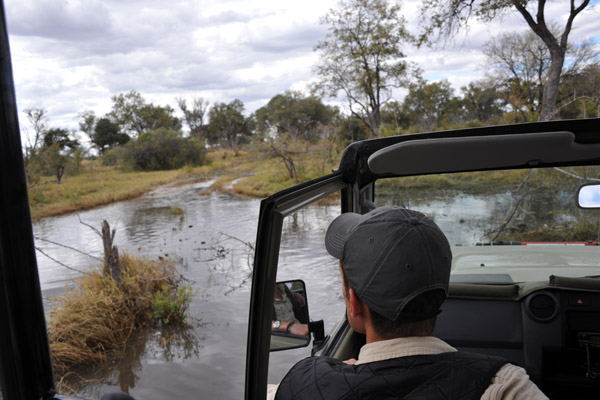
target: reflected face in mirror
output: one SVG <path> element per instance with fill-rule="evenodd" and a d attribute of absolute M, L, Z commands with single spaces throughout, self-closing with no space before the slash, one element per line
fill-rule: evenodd
<path fill-rule="evenodd" d="M 309 318 L 305 284 L 300 280 L 277 282 L 274 289 L 273 309 L 272 313 L 271 336 L 271 350 L 281 350 L 299 347 L 307 346 L 310 340 L 308 324 Z"/>
<path fill-rule="evenodd" d="M 580 187 L 578 194 L 578 203 L 579 207 L 584 208 L 588 208 L 593 209 L 600 208 L 600 184 L 591 184 Z"/>

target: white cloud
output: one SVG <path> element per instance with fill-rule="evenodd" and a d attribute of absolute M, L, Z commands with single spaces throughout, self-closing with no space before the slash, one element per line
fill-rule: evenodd
<path fill-rule="evenodd" d="M 238 97 L 246 104 L 246 111 L 251 112 L 263 105 L 272 97 L 288 89 L 305 89 L 314 78 L 312 65 L 317 60 L 313 48 L 325 35 L 327 28 L 319 24 L 320 17 L 337 4 L 337 0 L 308 0 L 302 1 L 258 0 L 127 0 L 5 0 L 5 6 L 11 43 L 13 67 L 19 108 L 43 107 L 48 109 L 52 125 L 77 129 L 77 113 L 91 109 L 102 115 L 110 110 L 110 96 L 136 89 L 150 101 L 175 107 L 175 98 L 201 96 L 212 102 L 229 102 Z M 515 13 L 507 13 L 504 18 L 487 25 L 474 20 L 468 34 L 460 36 L 452 44 L 432 49 L 406 48 L 409 59 L 420 64 L 426 78 L 431 80 L 448 79 L 456 90 L 484 75 L 482 45 L 493 36 L 508 30 L 527 29 L 521 17 Z M 576 40 L 597 36 L 598 7 L 578 15 L 572 37 Z M 408 0 L 403 8 L 409 29 L 418 29 L 420 0 Z M 554 20 L 566 11 L 564 2 L 549 2 L 547 16 Z"/>

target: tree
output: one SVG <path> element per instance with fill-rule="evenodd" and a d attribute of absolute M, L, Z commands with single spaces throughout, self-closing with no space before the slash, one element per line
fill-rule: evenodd
<path fill-rule="evenodd" d="M 24 110 L 26 114 L 28 119 L 34 130 L 34 136 L 32 141 L 28 136 L 29 145 L 27 147 L 27 157 L 33 156 L 36 152 L 42 145 L 43 137 L 48 128 L 47 123 L 48 116 L 47 111 L 43 108 L 32 108 Z"/>
<path fill-rule="evenodd" d="M 343 142 L 343 143 L 348 144 L 360 140 L 369 139 L 369 134 L 368 130 L 364 124 L 360 120 L 355 117 L 349 117 L 342 120 L 339 125 L 338 130 L 338 134 Z"/>
<path fill-rule="evenodd" d="M 487 58 L 488 65 L 492 68 L 492 76 L 501 90 L 504 100 L 512 107 L 513 111 L 523 113 L 525 120 L 538 118 L 529 118 L 539 112 L 542 101 L 545 81 L 551 62 L 549 51 L 543 41 L 532 32 L 526 32 L 522 34 L 516 33 L 507 33 L 494 37 L 484 44 L 483 51 Z"/>
<path fill-rule="evenodd" d="M 519 13 L 533 32 L 543 41 L 550 54 L 551 61 L 547 76 L 546 84 L 544 87 L 540 115 L 541 120 L 550 120 L 554 117 L 560 77 L 564 65 L 568 42 L 568 38 L 573 26 L 574 19 L 589 5 L 590 0 L 582 0 L 580 4 L 576 5 L 574 0 L 569 1 L 570 7 L 566 22 L 560 34 L 554 35 L 545 17 L 546 0 L 424 0 L 422 8 L 422 15 L 426 22 L 421 37 L 421 42 L 431 41 L 431 35 L 437 31 L 441 36 L 450 37 L 468 25 L 470 18 L 474 16 L 483 21 L 490 21 L 509 10 L 515 11 Z M 529 11 L 532 4 L 538 6 L 535 12 Z"/>
<path fill-rule="evenodd" d="M 47 172 L 51 171 L 55 173 L 57 178 L 57 182 L 60 183 L 65 171 L 65 167 L 69 157 L 79 146 L 79 142 L 75 139 L 71 138 L 71 132 L 62 128 L 53 128 L 48 130 L 44 133 L 43 140 L 43 145 L 42 160 L 45 165 Z"/>
<path fill-rule="evenodd" d="M 600 117 L 600 62 L 594 62 L 587 65 L 576 73 L 567 75 L 564 79 L 559 88 L 559 98 L 558 115 L 562 118 L 570 119 L 579 118 Z"/>
<path fill-rule="evenodd" d="M 191 109 L 188 107 L 185 99 L 181 98 L 176 99 L 179 107 L 184 114 L 184 119 L 190 130 L 190 136 L 206 140 L 208 135 L 207 128 L 204 123 L 204 120 L 208 110 L 209 102 L 201 97 L 193 98 Z"/>
<path fill-rule="evenodd" d="M 61 151 L 71 151 L 75 149 L 79 146 L 78 140 L 71 137 L 71 132 L 65 129 L 61 128 L 53 128 L 46 131 L 43 136 L 43 149 L 46 149 L 56 143 Z"/>
<path fill-rule="evenodd" d="M 405 98 L 402 105 L 403 112 L 407 115 L 412 123 L 420 125 L 427 129 L 431 130 L 441 127 L 443 123 L 457 122 L 454 118 L 459 117 L 460 111 L 459 99 L 454 94 L 452 88 L 447 80 L 429 83 L 424 80 L 420 79 L 415 83 L 411 84 L 409 88 L 409 92 Z"/>
<path fill-rule="evenodd" d="M 251 132 L 249 121 L 243 116 L 244 105 L 240 100 L 236 99 L 229 103 L 218 103 L 214 104 L 209 113 L 209 121 L 210 142 L 214 144 L 221 143 L 232 149 L 237 149 L 238 145 L 246 141 Z"/>
<path fill-rule="evenodd" d="M 532 31 L 521 33 L 507 33 L 494 37 L 485 44 L 484 53 L 492 70 L 488 75 L 495 83 L 507 104 L 511 106 L 513 113 L 521 114 L 520 120 L 524 121 L 537 119 L 543 99 L 543 94 L 551 64 L 551 55 L 545 43 Z M 568 45 L 565 57 L 569 60 L 567 68 L 563 68 L 559 84 L 567 76 L 577 75 L 581 69 L 597 56 L 591 43 L 585 41 L 577 45 Z M 552 26 L 551 31 L 555 32 L 560 29 L 556 26 Z M 560 96 L 556 99 L 560 101 Z"/>
<path fill-rule="evenodd" d="M 386 133 L 393 134 L 399 134 L 401 129 L 405 129 L 409 127 L 411 123 L 410 117 L 405 111 L 402 106 L 402 104 L 395 100 L 387 102 L 383 107 L 381 111 L 382 115 L 382 125 Z"/>
<path fill-rule="evenodd" d="M 100 154 L 104 154 L 108 150 L 118 145 L 126 144 L 131 139 L 128 135 L 121 132 L 118 125 L 106 117 L 104 117 L 97 120 L 92 134 L 91 139 L 94 144 L 99 150 Z"/>
<path fill-rule="evenodd" d="M 174 109 L 169 106 L 156 106 L 146 101 L 138 91 L 130 91 L 129 93 L 116 95 L 111 98 L 113 102 L 112 110 L 108 115 L 111 120 L 119 125 L 124 132 L 137 137 L 147 131 L 162 128 L 169 130 L 180 131 L 181 127 L 181 123 L 178 118 L 174 116 Z"/>
<path fill-rule="evenodd" d="M 330 107 L 324 105 L 318 97 L 313 96 L 305 97 L 300 91 L 287 91 L 282 94 L 277 95 L 270 100 L 268 104 L 258 110 L 255 115 L 258 130 L 268 135 L 272 133 L 279 135 L 289 135 L 293 141 L 300 139 L 309 140 L 317 138 L 319 125 L 328 123 L 336 112 Z"/>
<path fill-rule="evenodd" d="M 347 100 L 351 114 L 359 119 L 367 126 L 374 136 L 378 136 L 381 123 L 381 107 L 391 96 L 393 89 L 403 85 L 407 71 L 407 63 L 402 59 L 406 56 L 401 50 L 404 43 L 411 42 L 412 38 L 405 28 L 405 20 L 400 14 L 400 6 L 396 1 L 376 0 L 341 0 L 338 7 L 329 11 L 321 22 L 329 26 L 329 31 L 325 39 L 316 46 L 315 50 L 320 53 L 320 59 L 315 69 L 321 79 L 316 88 L 319 93 L 333 97 L 342 92 Z"/>
<path fill-rule="evenodd" d="M 503 115 L 503 110 L 501 100 L 499 99 L 497 90 L 493 83 L 488 81 L 470 82 L 467 86 L 461 88 L 463 99 L 463 103 L 464 116 L 466 121 L 473 121 L 488 122 Z"/>
<path fill-rule="evenodd" d="M 79 127 L 81 131 L 82 131 L 92 139 L 92 138 L 97 121 L 97 118 L 94 112 L 90 110 L 78 113 L 79 119 Z"/>

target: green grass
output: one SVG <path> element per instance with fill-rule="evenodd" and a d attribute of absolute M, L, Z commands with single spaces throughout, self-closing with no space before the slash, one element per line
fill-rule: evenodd
<path fill-rule="evenodd" d="M 293 157 L 298 173 L 298 180 L 291 178 L 282 159 L 274 154 L 268 145 L 259 143 L 238 151 L 226 150 L 214 150 L 207 153 L 209 164 L 201 167 L 185 167 L 178 170 L 146 172 L 124 171 L 116 167 L 99 166 L 97 161 L 83 164 L 80 175 L 65 177 L 60 185 L 49 177 L 28 190 L 32 215 L 35 219 L 87 209 L 110 203 L 134 198 L 165 184 L 216 179 L 209 190 L 230 192 L 239 195 L 263 198 L 302 182 L 328 174 L 338 166 L 343 149 L 333 147 L 327 154 L 321 145 L 303 145 Z M 467 193 L 499 192 L 513 190 L 523 183 L 529 171 L 523 170 L 498 171 L 429 175 L 378 180 L 377 193 L 384 195 L 392 195 L 401 190 L 411 189 L 426 190 L 455 190 Z M 549 169 L 535 171 L 527 179 L 527 187 L 556 186 L 571 183 L 576 186 L 581 181 Z M 589 168 L 568 169 L 582 176 L 600 177 L 598 168 Z"/>

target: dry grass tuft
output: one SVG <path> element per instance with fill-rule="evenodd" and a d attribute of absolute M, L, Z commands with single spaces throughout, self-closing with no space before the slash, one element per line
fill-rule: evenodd
<path fill-rule="evenodd" d="M 170 260 L 153 261 L 127 255 L 121 255 L 122 274 L 120 287 L 111 277 L 103 275 L 100 269 L 82 278 L 76 288 L 67 290 L 63 298 L 55 299 L 54 308 L 50 315 L 48 324 L 50 347 L 54 366 L 59 374 L 71 367 L 104 362 L 117 357 L 124 352 L 127 340 L 136 328 L 153 325 L 161 321 L 165 323 L 185 323 L 185 312 L 191 299 L 191 287 L 179 287 L 179 281 L 175 273 L 175 263 Z"/>

